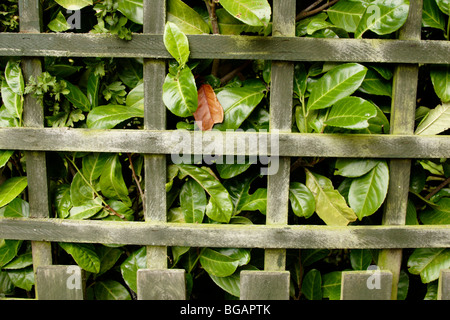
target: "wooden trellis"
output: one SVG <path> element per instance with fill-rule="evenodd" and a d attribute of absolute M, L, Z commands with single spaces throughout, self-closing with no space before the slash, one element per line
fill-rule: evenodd
<path fill-rule="evenodd" d="M 0 149 L 26 151 L 30 212 L 30 219 L 0 218 L 0 238 L 32 241 L 33 265 L 35 269 L 37 298 L 84 299 L 84 286 L 67 285 L 68 276 L 74 276 L 82 282 L 83 271 L 73 266 L 52 266 L 50 242 L 117 243 L 147 246 L 147 269 L 138 271 L 138 299 L 185 299 L 185 270 L 167 269 L 167 248 L 171 246 L 265 248 L 265 271 L 246 271 L 241 273 L 241 299 L 289 299 L 289 272 L 285 271 L 287 248 L 348 248 L 381 249 L 378 264 L 383 271 L 378 274 L 383 291 L 370 291 L 364 284 L 373 273 L 344 273 L 341 298 L 346 299 L 358 298 L 377 299 L 396 298 L 403 248 L 433 248 L 450 247 L 450 226 L 405 226 L 411 159 L 422 158 L 450 158 L 450 139 L 446 136 L 414 136 L 414 121 L 419 64 L 450 64 L 450 42 L 421 40 L 422 0 L 412 0 L 407 21 L 396 40 L 295 38 L 296 0 L 273 0 L 273 37 L 199 35 L 189 36 L 192 59 L 264 59 L 273 61 L 270 109 L 270 129 L 279 131 L 280 166 L 277 174 L 268 176 L 267 225 L 200 225 L 167 223 L 166 192 L 166 156 L 175 151 L 168 141 L 171 132 L 166 130 L 166 109 L 162 100 L 162 86 L 166 73 L 166 59 L 171 58 L 163 45 L 163 34 L 166 17 L 166 0 L 144 0 L 144 30 L 127 43 L 110 35 L 79 34 L 43 34 L 39 0 L 20 0 L 20 34 L 0 34 L 0 56 L 21 56 L 24 77 L 36 76 L 42 72 L 40 56 L 95 57 L 144 57 L 145 130 L 101 130 L 44 128 L 43 107 L 29 95 L 24 98 L 24 128 L 0 128 Z M 319 61 L 395 63 L 391 120 L 390 135 L 343 135 L 291 133 L 294 61 Z M 312 157 L 386 158 L 390 160 L 390 184 L 381 226 L 350 226 L 344 227 L 288 225 L 289 177 L 290 159 L 294 157 Z M 47 176 L 46 151 L 129 152 L 145 154 L 145 222 L 77 221 L 50 218 L 50 204 Z M 449 299 L 449 272 L 442 272 L 439 297 Z M 236 141 L 245 140 L 247 134 L 265 135 L 261 133 L 242 133 L 230 133 Z M 207 132 L 203 134 L 204 147 L 215 132 Z M 236 156 L 240 151 L 230 148 L 223 148 Z M 245 154 L 250 155 L 252 151 L 247 147 Z"/>

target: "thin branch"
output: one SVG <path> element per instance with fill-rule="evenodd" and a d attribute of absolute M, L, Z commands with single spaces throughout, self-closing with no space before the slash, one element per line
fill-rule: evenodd
<path fill-rule="evenodd" d="M 329 1 L 321 6 L 312 10 L 307 10 L 308 8 L 300 12 L 296 17 L 296 21 L 298 21 L 305 18 L 318 13 L 324 10 L 338 2 L 340 0 L 331 0 L 333 1 Z"/>
<path fill-rule="evenodd" d="M 233 70 L 220 79 L 221 85 L 223 85 L 225 84 L 232 79 L 242 71 L 249 65 L 250 65 L 251 61 L 246 61 L 245 63 Z"/>
<path fill-rule="evenodd" d="M 430 198 L 436 194 L 447 185 L 450 184 L 450 177 L 448 178 L 438 186 L 424 198 L 427 200 L 432 199 Z"/>
<path fill-rule="evenodd" d="M 205 3 L 209 14 L 209 18 L 212 26 L 213 32 L 213 34 L 220 34 L 220 31 L 217 18 L 216 11 L 216 3 L 215 1 L 205 0 Z M 211 74 L 216 77 L 218 76 L 218 72 L 220 63 L 220 59 L 214 59 L 213 61 Z"/>
<path fill-rule="evenodd" d="M 130 166 L 132 173 L 133 180 L 135 181 L 135 185 L 136 184 L 139 191 L 142 202 L 144 202 L 144 198 L 145 196 L 140 184 L 140 182 L 136 174 L 132 160 L 132 154 L 128 154 L 128 157 L 130 162 Z"/>

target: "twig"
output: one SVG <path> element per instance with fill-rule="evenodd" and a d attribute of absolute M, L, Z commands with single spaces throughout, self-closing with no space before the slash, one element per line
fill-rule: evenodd
<path fill-rule="evenodd" d="M 296 21 L 298 21 L 312 15 L 314 15 L 324 10 L 338 2 L 340 0 L 331 0 L 319 7 L 312 10 L 307 10 L 309 7 L 301 11 L 296 17 Z M 310 7 L 314 7 L 318 4 L 317 2 L 321 2 L 318 1 L 315 3 L 311 6 Z"/>
<path fill-rule="evenodd" d="M 447 185 L 450 184 L 450 177 L 448 178 L 438 186 L 424 198 L 427 200 L 432 199 L 430 198 L 436 194 Z"/>
<path fill-rule="evenodd" d="M 220 79 L 221 85 L 223 85 L 225 84 L 232 79 L 238 74 L 242 71 L 249 65 L 250 65 L 251 61 L 246 61 L 245 63 L 233 70 Z"/>
<path fill-rule="evenodd" d="M 212 27 L 213 34 L 220 34 L 220 31 L 217 18 L 216 11 L 216 2 L 213 0 L 205 0 L 206 5 L 209 15 L 209 17 Z M 220 63 L 220 59 L 214 59 L 213 61 L 211 74 L 216 77 L 217 77 Z"/>
<path fill-rule="evenodd" d="M 132 160 L 132 154 L 128 154 L 128 157 L 130 162 L 130 166 L 132 173 L 133 179 L 138 188 L 142 202 L 144 202 L 144 198 L 145 196 L 140 184 L 139 180 L 136 174 Z"/>

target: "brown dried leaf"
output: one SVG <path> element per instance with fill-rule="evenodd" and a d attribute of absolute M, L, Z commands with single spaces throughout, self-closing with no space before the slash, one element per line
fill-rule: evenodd
<path fill-rule="evenodd" d="M 199 126 L 202 131 L 206 131 L 211 130 L 215 123 L 222 123 L 224 119 L 224 112 L 222 107 L 211 85 L 207 84 L 202 84 L 198 91 L 198 107 L 197 111 L 193 114 L 195 120 Z"/>

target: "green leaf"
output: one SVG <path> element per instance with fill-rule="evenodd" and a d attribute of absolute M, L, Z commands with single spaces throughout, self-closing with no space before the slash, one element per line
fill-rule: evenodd
<path fill-rule="evenodd" d="M 210 27 L 196 11 L 182 1 L 180 0 L 167 0 L 167 21 L 171 22 L 177 25 L 182 32 L 186 34 L 210 34 Z"/>
<path fill-rule="evenodd" d="M 226 10 L 237 19 L 251 26 L 268 26 L 270 21 L 271 13 L 271 8 L 267 0 L 221 0 L 219 1 L 225 10 Z"/>
<path fill-rule="evenodd" d="M 65 81 L 66 85 L 66 87 L 69 91 L 70 92 L 64 94 L 67 99 L 77 108 L 85 112 L 89 112 L 91 109 L 91 104 L 89 100 L 83 92 L 76 86 L 67 81 Z"/>
<path fill-rule="evenodd" d="M 73 257 L 78 266 L 85 270 L 89 272 L 96 273 L 100 272 L 100 260 L 98 256 L 95 251 L 95 248 L 93 244 L 71 243 L 60 243 L 59 244 L 61 248 Z"/>
<path fill-rule="evenodd" d="M 440 208 L 428 208 L 420 212 L 420 219 L 423 224 L 432 225 L 450 225 L 450 198 L 442 198 L 436 203 Z"/>
<path fill-rule="evenodd" d="M 265 27 L 258 26 L 254 27 L 255 26 L 250 26 L 235 18 L 224 9 L 220 8 L 216 10 L 216 14 L 218 21 L 219 30 L 221 35 L 239 35 L 244 32 L 249 33 L 264 33 Z"/>
<path fill-rule="evenodd" d="M 301 255 L 301 262 L 303 267 L 306 267 L 313 264 L 313 263 L 323 259 L 329 255 L 331 250 L 327 249 L 302 249 L 300 253 Z"/>
<path fill-rule="evenodd" d="M 342 272 L 340 271 L 334 271 L 323 275 L 322 280 L 323 284 L 322 285 L 323 298 L 328 298 L 331 300 L 340 300 L 341 290 Z"/>
<path fill-rule="evenodd" d="M 65 17 L 61 11 L 59 11 L 55 19 L 54 19 L 47 25 L 50 30 L 54 32 L 63 32 L 69 30 L 71 27 L 69 23 L 67 21 Z"/>
<path fill-rule="evenodd" d="M 137 270 L 147 268 L 147 262 L 146 247 L 143 247 L 133 252 L 121 265 L 120 268 L 122 276 L 125 282 L 132 291 L 137 292 Z"/>
<path fill-rule="evenodd" d="M 365 10 L 364 4 L 357 2 L 353 2 L 346 0 L 340 0 L 340 1 L 328 9 L 327 8 L 327 13 L 331 22 L 336 26 L 343 29 L 348 32 L 355 32 L 358 25 Z"/>
<path fill-rule="evenodd" d="M 163 101 L 167 108 L 174 114 L 180 117 L 187 117 L 192 115 L 198 109 L 198 94 L 195 79 L 190 69 L 186 66 L 180 71 L 178 75 L 173 75 L 169 73 L 166 78 L 163 87 Z"/>
<path fill-rule="evenodd" d="M 69 215 L 69 211 L 72 207 L 73 205 L 71 199 L 70 186 L 66 184 L 64 184 L 59 186 L 55 189 L 54 202 L 55 209 L 58 215 L 58 218 L 64 219 L 65 218 Z"/>
<path fill-rule="evenodd" d="M 370 265 L 372 262 L 372 255 L 370 251 L 371 250 L 363 249 L 352 249 L 350 252 L 350 260 L 353 270 L 367 270 Z"/>
<path fill-rule="evenodd" d="M 254 193 L 250 195 L 248 194 L 244 195 L 243 199 L 240 200 L 242 200 L 238 205 L 237 211 L 238 213 L 242 211 L 259 211 L 263 214 L 266 214 L 267 206 L 267 189 L 265 188 L 258 188 Z"/>
<path fill-rule="evenodd" d="M 376 108 L 370 102 L 358 97 L 348 97 L 340 100 L 334 104 L 329 113 L 327 121 L 324 123 L 330 126 L 339 127 L 349 129 L 360 129 L 367 128 L 369 124 L 368 120 L 376 116 L 377 112 Z"/>
<path fill-rule="evenodd" d="M 304 64 L 300 63 L 295 65 L 294 74 L 294 92 L 297 96 L 298 98 L 302 99 L 305 95 L 307 84 L 308 75 Z"/>
<path fill-rule="evenodd" d="M 221 164 L 216 164 L 216 168 L 219 174 L 222 179 L 230 179 L 246 171 L 253 164 L 249 162 L 242 164 L 225 164 L 227 163 Z"/>
<path fill-rule="evenodd" d="M 208 171 L 193 165 L 179 164 L 177 166 L 182 174 L 191 176 L 195 180 L 197 181 L 210 196 L 210 203 L 208 204 L 206 212 L 209 218 L 218 222 L 223 222 L 228 223 L 233 213 L 233 204 L 230 195 L 223 185 L 210 173 Z M 210 207 L 208 212 L 208 206 Z M 212 209 L 211 206 L 215 206 Z"/>
<path fill-rule="evenodd" d="M 364 80 L 358 90 L 364 93 L 369 94 L 392 97 L 392 86 L 391 82 L 384 79 L 378 72 L 371 70 L 373 69 L 369 69 Z"/>
<path fill-rule="evenodd" d="M 96 72 L 91 72 L 88 78 L 87 89 L 87 97 L 89 101 L 92 108 L 93 109 L 97 107 L 98 107 L 98 103 L 100 86 L 100 76 L 95 73 Z"/>
<path fill-rule="evenodd" d="M 206 195 L 204 190 L 201 185 L 194 180 L 190 179 L 182 186 L 180 194 L 180 204 L 184 217 L 186 223 L 202 223 L 204 216 L 207 203 Z"/>
<path fill-rule="evenodd" d="M 14 177 L 7 180 L 0 185 L 0 207 L 2 207 L 6 205 L 22 193 L 22 192 L 27 186 L 27 178 L 25 177 Z"/>
<path fill-rule="evenodd" d="M 7 264 L 15 258 L 22 242 L 21 240 L 6 240 L 0 239 L 0 268 L 1 268 Z"/>
<path fill-rule="evenodd" d="M 90 5 L 93 5 L 93 0 L 55 0 L 57 3 L 66 9 L 73 10 L 78 10 Z"/>
<path fill-rule="evenodd" d="M 3 102 L 8 113 L 11 116 L 18 119 L 21 119 L 22 115 L 23 107 L 23 97 L 20 95 L 14 92 L 9 86 L 5 80 L 3 80 L 2 83 L 1 90 L 1 94 Z"/>
<path fill-rule="evenodd" d="M 333 186 L 331 180 L 323 176 L 313 173 L 306 169 L 306 185 L 313 194 L 315 198 L 316 206 L 316 212 L 321 219 L 328 225 L 341 226 L 345 226 L 350 222 L 355 221 L 357 217 L 352 209 L 348 207 L 347 203 L 343 197 Z"/>
<path fill-rule="evenodd" d="M 448 0 L 436 0 L 436 2 L 439 8 L 444 14 L 449 15 L 450 15 L 450 1 Z"/>
<path fill-rule="evenodd" d="M 416 129 L 415 134 L 420 135 L 435 135 L 440 133 L 450 128 L 450 103 L 445 103 L 441 105 L 438 105 L 435 109 L 431 110 L 428 114 L 420 123 Z"/>
<path fill-rule="evenodd" d="M 24 81 L 22 72 L 20 64 L 20 61 L 9 60 L 5 68 L 5 79 L 8 85 L 14 93 L 18 94 L 19 95 L 23 95 L 24 93 Z"/>
<path fill-rule="evenodd" d="M 233 87 L 222 89 L 217 95 L 217 97 L 224 110 L 224 119 L 223 123 L 215 125 L 215 129 L 219 130 L 234 129 L 238 129 L 244 121 L 252 112 L 261 101 L 263 99 L 266 88 L 262 85 L 257 85 L 255 86 Z"/>
<path fill-rule="evenodd" d="M 396 31 L 404 24 L 408 16 L 409 10 L 409 0 L 376 0 L 368 6 L 355 31 L 355 38 L 361 38 L 364 33 L 369 30 L 379 35 L 385 35 Z"/>
<path fill-rule="evenodd" d="M 389 182 L 389 170 L 385 161 L 380 161 L 372 170 L 363 176 L 354 179 L 350 185 L 349 196 L 349 202 L 350 206 L 354 211 L 360 220 L 364 217 L 375 213 L 381 206 L 386 196 Z"/>
<path fill-rule="evenodd" d="M 4 217 L 8 217 L 25 218 L 29 217 L 29 203 L 24 200 L 20 198 L 16 198 L 12 201 L 11 201 L 5 209 L 4 213 Z"/>
<path fill-rule="evenodd" d="M 90 111 L 87 117 L 87 124 L 88 128 L 95 129 L 111 129 L 120 123 L 129 119 L 136 117 L 142 118 L 144 117 L 144 113 L 143 109 L 119 105 L 107 105 L 103 106 L 100 106 Z"/>
<path fill-rule="evenodd" d="M 126 288 L 120 283 L 114 280 L 105 280 L 96 282 L 95 282 L 94 286 L 94 290 L 95 296 L 97 300 L 132 300 L 130 294 Z"/>
<path fill-rule="evenodd" d="M 14 153 L 14 150 L 0 150 L 0 168 L 4 167 Z"/>
<path fill-rule="evenodd" d="M 308 218 L 312 216 L 315 211 L 315 200 L 313 195 L 309 189 L 303 184 L 298 182 L 291 182 L 289 192 L 289 198 L 291 205 L 293 211 L 296 216 Z"/>
<path fill-rule="evenodd" d="M 443 66 L 436 66 L 431 68 L 430 73 L 431 78 L 434 89 L 437 95 L 441 100 L 443 102 L 450 102 L 450 65 L 445 65 Z"/>
<path fill-rule="evenodd" d="M 323 109 L 332 105 L 341 99 L 350 95 L 358 89 L 365 77 L 368 68 L 356 63 L 347 63 L 335 67 L 329 71 L 315 83 L 312 89 L 307 105 L 308 110 Z"/>
<path fill-rule="evenodd" d="M 189 58 L 190 53 L 188 40 L 185 34 L 181 31 L 177 25 L 169 21 L 166 24 L 164 34 L 164 44 L 167 50 L 171 55 L 179 64 L 182 69 L 187 62 Z"/>
<path fill-rule="evenodd" d="M 117 4 L 118 4 L 117 10 L 121 12 L 124 16 L 135 23 L 142 25 L 143 23 L 143 0 L 117 0 Z"/>
<path fill-rule="evenodd" d="M 85 202 L 93 200 L 95 196 L 92 186 L 87 183 L 83 177 L 81 173 L 77 172 L 73 178 L 70 188 L 70 195 L 71 203 L 75 206 L 82 206 Z"/>
<path fill-rule="evenodd" d="M 303 280 L 301 290 L 305 297 L 309 300 L 321 300 L 322 298 L 322 279 L 321 275 L 319 271 L 315 269 L 311 269 L 305 276 Z"/>
<path fill-rule="evenodd" d="M 119 159 L 119 156 L 116 154 L 110 156 L 105 165 L 101 174 L 99 186 L 101 191 L 104 196 L 110 199 L 114 199 L 123 201 L 126 204 L 131 207 L 131 201 L 128 196 L 128 189 L 125 183 L 122 173 L 122 166 Z"/>
<path fill-rule="evenodd" d="M 203 268 L 211 275 L 219 277 L 226 277 L 232 275 L 236 270 L 239 265 L 239 259 L 233 258 L 206 247 L 202 252 L 200 256 L 200 262 Z"/>
<path fill-rule="evenodd" d="M 236 272 L 235 271 L 232 275 L 225 277 L 219 277 L 209 274 L 210 277 L 214 282 L 217 285 L 225 291 L 230 294 L 236 297 L 240 297 L 240 272 L 243 270 L 259 270 L 255 267 L 250 265 L 246 265 L 246 266 L 238 268 Z"/>
<path fill-rule="evenodd" d="M 446 23 L 445 21 L 445 17 L 440 10 L 435 0 L 423 0 L 423 9 L 422 24 L 424 27 L 428 27 L 440 29 L 440 30 L 445 31 L 445 27 Z"/>
<path fill-rule="evenodd" d="M 82 173 L 88 182 L 92 184 L 99 178 L 102 172 L 105 165 L 109 158 L 109 155 L 104 153 L 91 153 L 82 158 Z"/>
<path fill-rule="evenodd" d="M 233 215 L 234 216 L 238 215 L 242 210 L 254 211 L 258 210 L 264 214 L 266 210 L 267 194 L 267 189 L 257 189 L 251 196 L 249 193 L 250 187 L 253 180 L 254 182 L 254 178 L 245 176 L 241 179 L 234 179 L 228 180 L 224 182 L 224 186 L 228 191 L 232 200 L 234 208 Z"/>
<path fill-rule="evenodd" d="M 144 108 L 144 87 L 143 83 L 140 83 L 131 90 L 127 96 L 126 101 L 126 105 L 131 108 L 145 109 Z"/>
<path fill-rule="evenodd" d="M 408 270 L 411 274 L 420 275 L 421 279 L 423 283 L 428 283 L 438 279 L 440 274 L 440 270 L 450 268 L 450 249 L 446 248 L 420 248 L 414 250 L 407 262 Z"/>
<path fill-rule="evenodd" d="M 97 277 L 104 273 L 112 268 L 121 256 L 123 252 L 121 249 L 112 247 L 108 247 L 103 245 L 96 247 L 97 256 L 98 255 L 100 259 L 100 269 L 99 273 L 95 275 Z"/>
<path fill-rule="evenodd" d="M 93 216 L 101 210 L 103 209 L 103 205 L 101 201 L 97 198 L 93 200 L 88 200 L 84 201 L 81 205 L 77 206 L 74 206 L 70 209 L 68 219 L 76 219 L 80 220 L 83 219 L 87 219 Z"/>
<path fill-rule="evenodd" d="M 32 265 L 33 264 L 32 255 L 31 253 L 26 253 L 16 257 L 16 258 L 7 264 L 2 267 L 2 269 L 7 270 L 15 270 L 25 268 Z"/>
<path fill-rule="evenodd" d="M 30 267 L 27 268 L 16 270 L 11 270 L 7 271 L 7 273 L 11 281 L 15 286 L 30 292 L 35 282 L 33 269 L 34 268 Z"/>
<path fill-rule="evenodd" d="M 340 158 L 336 160 L 335 166 L 336 172 L 335 170 L 335 175 L 341 175 L 341 176 L 353 178 L 362 176 L 367 173 L 375 167 L 379 162 L 378 160 L 368 159 L 358 159 L 344 158 Z"/>

